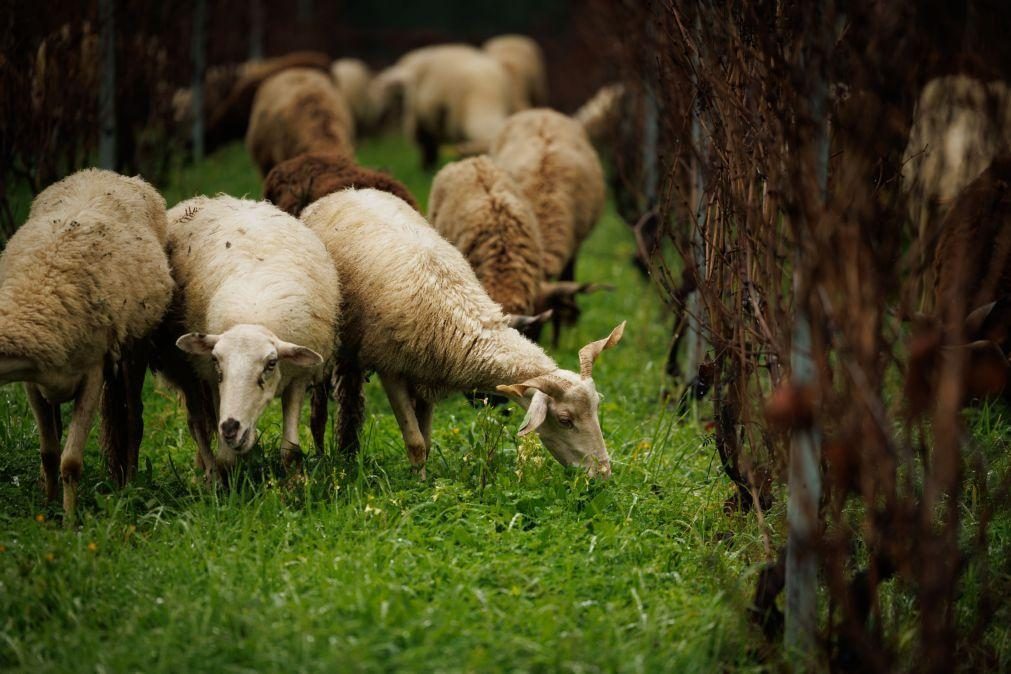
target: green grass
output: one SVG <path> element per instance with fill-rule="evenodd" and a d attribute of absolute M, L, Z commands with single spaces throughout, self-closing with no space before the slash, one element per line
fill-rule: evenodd
<path fill-rule="evenodd" d="M 58 506 L 45 503 L 37 486 L 38 458 L 34 424 L 19 386 L 0 388 L 0 648 L 0 668 L 35 672 L 84 671 L 702 671 L 759 669 L 760 636 L 744 612 L 767 551 L 754 516 L 725 516 L 722 505 L 729 492 L 708 433 L 691 418 L 680 418 L 660 401 L 669 325 L 655 292 L 629 263 L 634 244 L 627 229 L 610 208 L 583 250 L 578 277 L 612 283 L 618 290 L 585 298 L 581 323 L 564 334 L 555 357 L 563 367 L 577 367 L 577 348 L 629 320 L 621 345 L 602 355 L 593 373 L 604 398 L 602 424 L 615 469 L 611 481 L 598 484 L 555 463 L 535 438 L 516 439 L 519 416 L 471 407 L 458 395 L 437 406 L 428 481 L 422 483 L 411 473 L 399 432 L 377 382 L 370 383 L 364 447 L 356 465 L 349 467 L 333 456 L 308 460 L 305 480 L 286 479 L 279 468 L 280 413 L 276 401 L 261 421 L 262 448 L 243 464 L 236 489 L 217 493 L 204 488 L 193 465 L 194 447 L 176 396 L 158 382 L 148 380 L 140 475 L 126 490 L 114 491 L 106 481 L 94 434 L 87 449 L 80 527 L 64 530 Z M 165 193 L 169 206 L 196 193 L 260 196 L 259 179 L 242 145 L 235 143 L 195 166 L 178 170 Z M 420 171 L 414 149 L 395 137 L 364 142 L 358 151 L 361 163 L 393 171 L 424 205 L 432 175 Z M 782 541 L 780 506 L 767 516 L 775 540 Z M 995 438 L 1008 423 L 986 415 L 986 435 Z M 302 446 L 312 446 L 304 428 Z"/>

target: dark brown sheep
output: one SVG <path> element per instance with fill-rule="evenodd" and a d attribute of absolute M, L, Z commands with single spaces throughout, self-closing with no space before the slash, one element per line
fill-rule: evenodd
<path fill-rule="evenodd" d="M 416 201 L 404 185 L 385 173 L 360 166 L 351 158 L 341 153 L 321 152 L 309 152 L 280 163 L 271 170 L 264 181 L 264 197 L 283 210 L 297 217 L 307 205 L 329 194 L 346 188 L 372 188 L 388 192 L 400 198 L 416 210 L 420 210 Z"/>

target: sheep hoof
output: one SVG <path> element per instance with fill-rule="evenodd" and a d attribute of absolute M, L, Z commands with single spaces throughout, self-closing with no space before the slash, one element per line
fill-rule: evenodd
<path fill-rule="evenodd" d="M 425 464 L 421 464 L 419 465 L 412 465 L 412 470 L 417 476 L 419 480 L 423 482 L 427 480 L 427 474 Z"/>
<path fill-rule="evenodd" d="M 282 459 L 283 465 L 286 471 L 296 473 L 301 473 L 303 467 L 304 455 L 299 445 L 284 442 L 282 445 Z"/>

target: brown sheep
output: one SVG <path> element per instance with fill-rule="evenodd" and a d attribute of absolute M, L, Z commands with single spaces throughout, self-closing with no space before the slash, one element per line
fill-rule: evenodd
<path fill-rule="evenodd" d="M 543 255 L 540 232 L 533 210 L 509 174 L 497 166 L 485 155 L 447 164 L 434 178 L 429 201 L 429 220 L 439 233 L 462 252 L 490 297 L 501 306 L 505 313 L 513 315 L 530 315 L 534 310 L 543 276 L 541 265 Z"/>
<path fill-rule="evenodd" d="M 342 95 L 334 86 L 331 79 L 324 73 L 302 68 L 286 70 L 265 81 L 255 96 L 246 141 L 250 154 L 264 176 L 278 163 L 304 153 L 314 151 L 336 152 L 353 156 L 354 125 L 350 110 Z"/>
<path fill-rule="evenodd" d="M 403 184 L 385 173 L 360 166 L 345 154 L 330 152 L 312 152 L 303 154 L 280 163 L 271 170 L 264 182 L 264 197 L 286 212 L 297 217 L 306 206 L 328 194 L 347 188 L 372 188 L 388 192 L 400 198 L 416 210 L 420 210 L 415 199 Z"/>

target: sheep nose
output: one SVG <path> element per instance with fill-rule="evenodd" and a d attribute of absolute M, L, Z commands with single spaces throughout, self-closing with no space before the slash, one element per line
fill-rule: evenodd
<path fill-rule="evenodd" d="M 222 435 L 227 442 L 231 442 L 235 440 L 237 436 L 240 427 L 240 423 L 234 418 L 230 418 L 223 422 L 220 425 Z"/>

